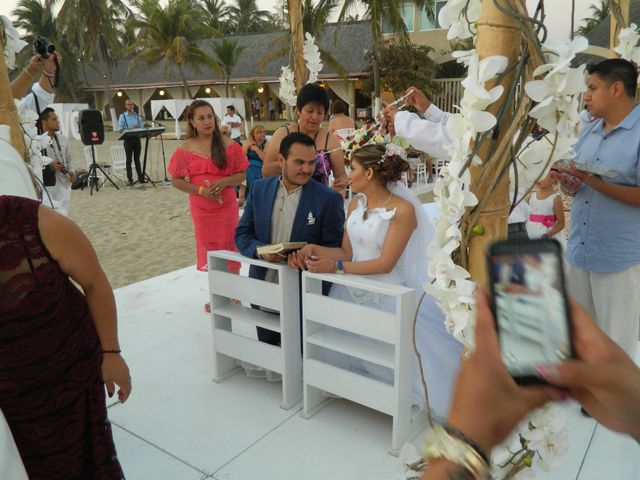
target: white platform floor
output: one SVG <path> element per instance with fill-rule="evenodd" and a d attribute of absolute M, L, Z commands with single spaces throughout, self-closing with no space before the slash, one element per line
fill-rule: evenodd
<path fill-rule="evenodd" d="M 109 415 L 114 427 L 115 442 L 126 477 L 130 480 L 244 480 L 258 478 L 265 480 L 386 480 L 399 478 L 399 460 L 386 453 L 390 442 L 391 420 L 386 416 L 344 400 L 336 400 L 310 420 L 299 417 L 301 404 L 286 412 L 279 407 L 281 384 L 236 374 L 219 385 L 211 381 L 211 318 L 201 310 L 208 297 L 207 276 L 189 267 L 116 290 L 121 345 L 133 376 L 133 392 L 127 404 L 110 404 Z M 640 480 L 640 447 L 630 439 L 612 433 L 581 415 L 575 403 L 564 405 L 569 423 L 570 449 L 557 469 L 552 472 L 535 472 L 538 479 L 621 480 Z"/>

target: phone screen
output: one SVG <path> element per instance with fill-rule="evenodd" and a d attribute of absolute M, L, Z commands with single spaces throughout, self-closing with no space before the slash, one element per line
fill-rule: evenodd
<path fill-rule="evenodd" d="M 492 300 L 499 336 L 500 348 L 503 360 L 512 377 L 539 377 L 536 366 L 558 363 L 572 356 L 571 335 L 560 251 L 560 246 L 551 241 L 523 241 L 521 252 L 514 251 L 513 243 L 503 242 L 492 247 L 489 256 L 489 273 L 491 285 Z"/>

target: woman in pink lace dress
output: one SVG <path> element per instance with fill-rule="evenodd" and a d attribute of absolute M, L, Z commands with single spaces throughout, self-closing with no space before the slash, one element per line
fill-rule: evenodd
<path fill-rule="evenodd" d="M 239 217 L 239 211 L 234 187 L 242 183 L 245 178 L 245 171 L 248 167 L 248 161 L 241 146 L 229 138 L 221 135 L 217 118 L 212 106 L 208 102 L 201 100 L 196 100 L 189 105 L 188 114 L 187 139 L 174 153 L 167 168 L 172 177 L 172 185 L 179 190 L 189 194 L 189 204 L 194 226 L 197 254 L 197 269 L 203 271 L 207 271 L 207 251 L 216 250 L 230 250 L 237 251 L 233 238 Z M 229 262 L 229 272 L 239 272 L 240 264 L 236 262 Z M 204 308 L 208 310 L 208 303 Z"/>

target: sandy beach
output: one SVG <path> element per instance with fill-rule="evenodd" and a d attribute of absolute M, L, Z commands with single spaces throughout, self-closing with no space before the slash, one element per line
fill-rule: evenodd
<path fill-rule="evenodd" d="M 192 222 L 188 207 L 188 195 L 162 183 L 164 179 L 161 143 L 158 139 L 150 139 L 147 172 L 152 179 L 160 181 L 154 188 L 150 184 L 128 188 L 114 178 L 121 190 L 117 190 L 108 182 L 98 191 L 90 195 L 89 189 L 72 191 L 69 217 L 80 226 L 91 241 L 113 287 L 117 288 L 190 265 L 195 265 L 195 245 Z M 103 145 L 96 147 L 97 161 L 110 163 L 109 147 L 120 144 L 117 133 L 109 132 Z M 71 140 L 71 154 L 77 170 L 86 169 L 82 142 Z M 166 163 L 180 142 L 164 139 Z"/>

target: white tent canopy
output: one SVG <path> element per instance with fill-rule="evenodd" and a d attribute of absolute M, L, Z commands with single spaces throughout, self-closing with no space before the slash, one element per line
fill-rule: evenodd
<path fill-rule="evenodd" d="M 55 111 L 58 116 L 60 124 L 60 132 L 69 138 L 75 138 L 77 141 L 81 139 L 78 126 L 78 117 L 81 110 L 89 109 L 89 105 L 85 103 L 55 103 L 48 106 Z"/>
<path fill-rule="evenodd" d="M 176 138 L 181 138 L 182 134 L 180 128 L 180 124 L 178 119 L 184 110 L 193 100 L 189 99 L 168 99 L 164 100 L 151 100 L 151 113 L 152 119 L 156 118 L 160 111 L 164 108 L 172 115 L 175 120 L 175 134 Z M 243 98 L 236 98 L 212 97 L 210 98 L 197 98 L 200 100 L 204 100 L 212 105 L 216 114 L 221 119 L 225 115 L 227 105 L 233 105 L 238 113 L 245 119 L 245 103 Z M 245 126 L 246 129 L 246 121 Z"/>

